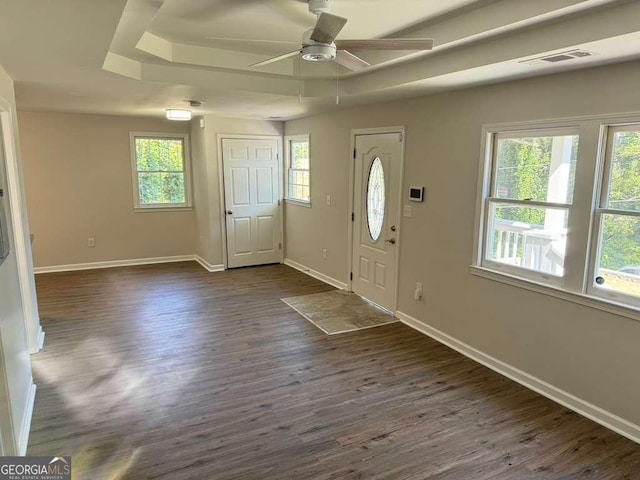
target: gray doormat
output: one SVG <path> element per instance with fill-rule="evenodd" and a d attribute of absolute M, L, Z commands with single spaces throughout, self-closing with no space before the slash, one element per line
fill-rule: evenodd
<path fill-rule="evenodd" d="M 390 313 L 352 293 L 338 290 L 328 292 L 292 297 L 282 298 L 282 301 L 291 307 L 324 332 L 331 335 L 380 326 L 399 321 Z"/>

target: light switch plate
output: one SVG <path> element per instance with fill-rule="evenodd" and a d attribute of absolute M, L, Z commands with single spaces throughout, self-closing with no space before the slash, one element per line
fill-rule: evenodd
<path fill-rule="evenodd" d="M 412 216 L 412 206 L 410 205 L 404 205 L 403 214 L 403 216 L 407 218 L 411 218 Z"/>

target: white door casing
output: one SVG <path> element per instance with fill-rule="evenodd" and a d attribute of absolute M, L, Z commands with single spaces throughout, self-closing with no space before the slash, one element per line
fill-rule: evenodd
<path fill-rule="evenodd" d="M 278 154 L 278 139 L 222 138 L 222 154 L 224 185 L 224 209 L 226 220 L 227 267 L 231 268 L 282 262 L 282 238 L 280 206 L 280 172 Z"/>
<path fill-rule="evenodd" d="M 397 264 L 399 229 L 399 214 L 402 168 L 403 133 L 358 134 L 355 137 L 355 153 L 353 196 L 353 210 L 354 214 L 352 244 L 352 278 L 351 289 L 357 294 L 392 312 L 395 310 L 397 275 Z M 368 205 L 372 207 L 381 199 L 382 211 L 372 208 L 369 214 Z M 380 181 L 383 176 L 382 185 L 370 180 L 371 174 Z"/>

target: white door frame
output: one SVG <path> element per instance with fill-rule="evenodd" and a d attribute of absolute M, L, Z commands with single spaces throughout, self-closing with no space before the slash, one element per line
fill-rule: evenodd
<path fill-rule="evenodd" d="M 397 308 L 399 273 L 399 268 L 400 250 L 402 234 L 402 197 L 404 186 L 404 166 L 406 130 L 405 126 L 392 126 L 388 127 L 369 128 L 359 129 L 352 129 L 349 156 L 349 187 L 348 232 L 347 278 L 347 290 L 353 292 L 351 274 L 353 265 L 353 247 L 354 225 L 352 218 L 354 211 L 355 175 L 355 157 L 354 153 L 356 146 L 356 137 L 360 135 L 373 135 L 380 134 L 397 133 L 402 135 L 400 162 L 400 183 L 398 203 L 398 222 L 399 228 L 395 235 L 397 251 L 395 261 L 395 286 L 393 294 L 393 309 L 392 313 L 396 314 Z"/>
<path fill-rule="evenodd" d="M 225 134 L 219 133 L 217 136 L 217 150 L 219 190 L 220 212 L 220 220 L 222 243 L 223 269 L 227 271 L 228 267 L 227 232 L 226 223 L 225 195 L 224 178 L 223 148 L 222 145 L 224 139 L 263 140 L 277 140 L 278 170 L 278 197 L 280 212 L 279 212 L 282 247 L 280 251 L 280 263 L 283 263 L 285 247 L 284 242 L 284 204 L 283 187 L 284 176 L 283 167 L 284 163 L 283 152 L 283 137 L 279 135 L 262 135 L 240 134 Z"/>
<path fill-rule="evenodd" d="M 17 260 L 20 291 L 24 312 L 24 318 L 29 354 L 38 353 L 42 348 L 44 343 L 44 332 L 41 327 L 35 282 L 30 233 L 27 219 L 26 206 L 26 199 L 23 186 L 24 184 L 22 167 L 18 155 L 15 131 L 17 125 L 16 114 L 11 104 L 4 99 L 0 97 L 0 121 L 3 138 L 6 169 L 8 200 L 11 206 L 8 213 L 11 217 L 13 228 L 14 252 Z"/>

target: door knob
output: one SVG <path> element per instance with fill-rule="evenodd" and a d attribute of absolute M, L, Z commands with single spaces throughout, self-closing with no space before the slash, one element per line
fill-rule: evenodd
<path fill-rule="evenodd" d="M 397 243 L 396 242 L 395 238 L 391 238 L 384 241 L 387 242 L 393 245 L 393 244 Z"/>
<path fill-rule="evenodd" d="M 394 225 L 393 224 L 390 228 L 391 231 L 394 232 L 396 231 L 396 226 Z"/>
<path fill-rule="evenodd" d="M 226 215 L 231 215 L 234 213 L 230 210 L 229 209 L 226 213 L 228 214 Z"/>

